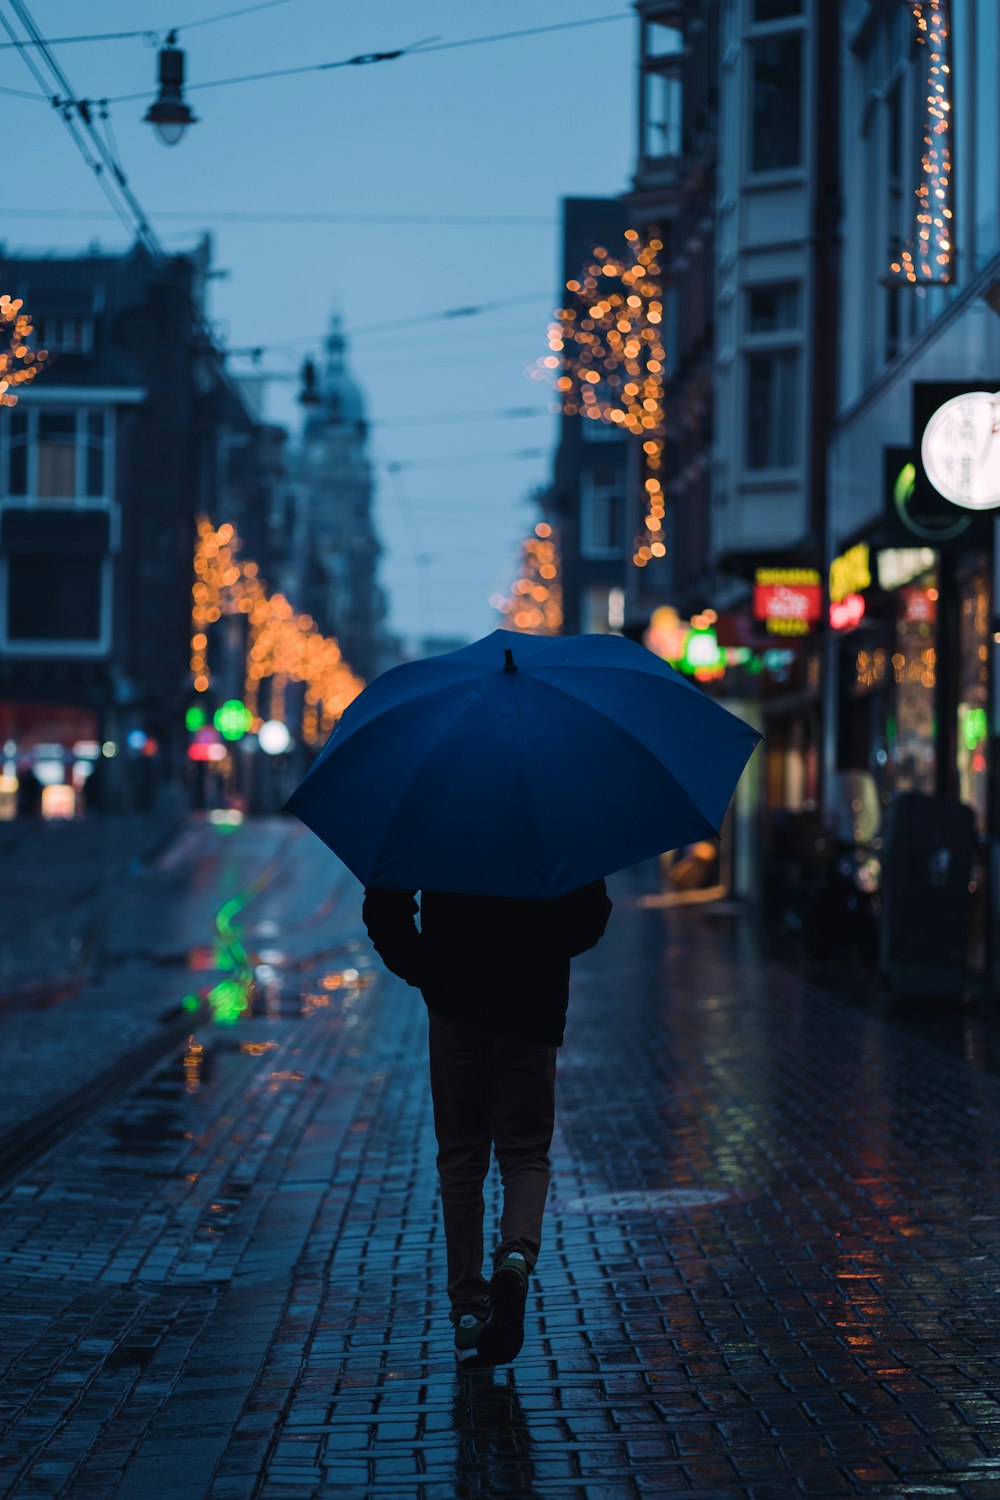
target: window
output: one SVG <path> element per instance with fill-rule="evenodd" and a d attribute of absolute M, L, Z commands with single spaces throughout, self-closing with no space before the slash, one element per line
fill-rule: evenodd
<path fill-rule="evenodd" d="M 8 618 L 6 634 L 9 645 L 31 642 L 55 642 L 94 643 L 100 641 L 103 559 L 96 556 L 75 557 L 45 552 L 17 554 L 7 559 Z"/>
<path fill-rule="evenodd" d="M 671 25 L 658 24 L 652 21 L 647 24 L 645 35 L 645 54 L 647 58 L 677 57 L 683 50 L 683 35 L 680 29 Z"/>
<path fill-rule="evenodd" d="M 40 347 L 54 353 L 70 353 L 89 354 L 93 348 L 93 320 L 87 317 L 50 315 L 40 320 L 37 326 L 37 341 Z"/>
<path fill-rule="evenodd" d="M 787 468 L 798 462 L 799 384 L 801 311 L 801 283 L 795 281 L 756 284 L 745 288 L 744 317 L 746 404 L 746 467 L 751 470 Z"/>
<path fill-rule="evenodd" d="M 885 124 L 887 136 L 886 213 L 888 233 L 885 261 L 886 266 L 898 257 L 901 247 L 906 243 L 907 231 L 905 220 L 903 177 L 905 150 L 903 135 L 902 81 L 898 80 L 885 99 Z M 900 288 L 890 286 L 882 293 L 885 318 L 883 357 L 887 360 L 893 358 L 901 347 Z M 912 294 L 904 290 L 901 295 L 909 298 Z"/>
<path fill-rule="evenodd" d="M 801 61 L 802 39 L 800 32 L 757 39 L 752 46 L 752 97 L 751 170 L 756 173 L 790 169 L 801 165 Z"/>
<path fill-rule="evenodd" d="M 111 415 L 103 410 L 78 410 L 40 406 L 12 413 L 4 432 L 0 478 L 0 498 L 24 499 L 36 503 L 104 502 L 110 490 Z"/>
<path fill-rule="evenodd" d="M 750 287 L 747 292 L 747 331 L 751 334 L 768 334 L 797 329 L 799 325 L 799 287 L 797 283 L 783 283 Z"/>
<path fill-rule="evenodd" d="M 110 514 L 106 509 L 6 507 L 0 513 L 0 599 L 4 600 L 0 625 L 4 646 L 89 654 L 106 649 L 110 615 L 111 561 Z"/>
<path fill-rule="evenodd" d="M 8 467 L 6 491 L 9 495 L 19 497 L 26 496 L 28 492 L 28 416 L 23 412 L 17 412 L 11 415 L 7 438 L 7 463 Z"/>
<path fill-rule="evenodd" d="M 106 431 L 105 414 L 101 411 L 87 413 L 86 423 L 85 474 L 84 492 L 88 498 L 102 497 L 105 493 L 105 465 Z"/>
<path fill-rule="evenodd" d="M 754 20 L 758 22 L 767 22 L 801 15 L 801 0 L 754 0 Z"/>
<path fill-rule="evenodd" d="M 977 20 L 974 67 L 976 120 L 975 131 L 975 262 L 977 269 L 994 254 L 1000 233 L 1000 216 L 997 211 L 1000 200 L 1000 116 L 996 79 L 1000 74 L 1000 29 L 993 14 L 981 6 Z"/>
<path fill-rule="evenodd" d="M 644 76 L 645 99 L 644 114 L 645 127 L 644 154 L 649 157 L 675 156 L 681 153 L 682 123 L 682 87 L 680 78 L 670 73 L 651 71 Z"/>
<path fill-rule="evenodd" d="M 36 445 L 36 492 L 39 499 L 71 499 L 76 493 L 76 454 L 77 418 L 74 412 L 42 411 L 37 414 Z"/>
<path fill-rule="evenodd" d="M 747 384 L 747 468 L 753 470 L 787 468 L 797 463 L 798 387 L 799 354 L 796 349 L 748 354 L 746 361 Z"/>
<path fill-rule="evenodd" d="M 583 477 L 581 531 L 581 555 L 588 558 L 610 558 L 622 555 L 624 522 L 623 489 L 617 470 L 610 466 L 596 468 Z"/>

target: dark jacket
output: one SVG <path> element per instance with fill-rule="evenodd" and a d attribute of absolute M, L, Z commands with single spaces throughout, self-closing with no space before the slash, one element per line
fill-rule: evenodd
<path fill-rule="evenodd" d="M 561 1045 L 564 1033 L 571 957 L 595 945 L 603 935 L 611 909 L 603 879 L 549 901 L 425 891 L 418 906 L 414 891 L 366 890 L 362 916 L 374 946 L 388 968 L 421 991 L 429 1009 L 451 1020 L 496 1034 Z M 413 921 L 419 909 L 420 928 Z"/>

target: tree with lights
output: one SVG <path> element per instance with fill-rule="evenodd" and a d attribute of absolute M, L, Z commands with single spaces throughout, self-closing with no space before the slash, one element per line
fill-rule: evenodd
<path fill-rule="evenodd" d="M 261 682 L 270 678 L 270 718 L 285 720 L 285 693 L 289 682 L 305 684 L 301 731 L 305 744 L 314 745 L 331 731 L 348 704 L 360 693 L 364 684 L 343 659 L 337 640 L 322 636 L 310 615 L 299 614 L 281 593 L 269 594 L 255 561 L 239 557 L 242 542 L 229 522 L 216 529 L 205 515 L 198 518 L 192 593 L 191 671 L 194 690 L 200 694 L 210 690 L 211 675 L 208 663 L 208 631 L 223 617 L 243 614 L 248 620 L 244 689 L 244 701 L 255 732 L 263 723 L 258 711 Z"/>
<path fill-rule="evenodd" d="M 914 190 L 917 201 L 915 233 L 890 266 L 890 283 L 911 284 L 950 283 L 952 275 L 954 222 L 951 147 L 951 50 L 948 0 L 916 0 L 912 7 L 918 44 L 924 48 L 924 98 L 921 167 L 922 178 Z"/>
<path fill-rule="evenodd" d="M 0 297 L 0 405 L 11 407 L 17 404 L 18 398 L 13 387 L 29 384 L 40 372 L 48 351 L 31 349 L 27 341 L 34 331 L 30 316 L 22 311 L 23 301 L 5 294 Z M 1 346 L 6 337 L 6 347 Z"/>
<path fill-rule="evenodd" d="M 549 523 L 540 522 L 521 546 L 521 572 L 511 587 L 509 595 L 496 595 L 490 602 L 503 617 L 505 627 L 519 631 L 542 635 L 559 635 L 563 622 L 562 590 L 559 573 L 559 557 L 557 539 Z"/>
<path fill-rule="evenodd" d="M 663 311 L 658 255 L 663 243 L 656 237 L 643 241 L 636 230 L 628 229 L 623 254 L 616 255 L 599 245 L 578 278 L 565 283 L 569 297 L 549 328 L 549 355 L 542 360 L 542 367 L 556 373 L 555 382 L 563 413 L 613 424 L 641 440 L 644 503 L 643 530 L 634 539 L 632 561 L 638 568 L 667 555 L 663 527 L 665 507 L 662 477 L 665 411 L 665 354 L 661 330 Z"/>

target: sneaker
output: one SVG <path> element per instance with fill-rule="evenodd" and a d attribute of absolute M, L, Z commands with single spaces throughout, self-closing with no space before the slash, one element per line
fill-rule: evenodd
<path fill-rule="evenodd" d="M 477 1318 L 471 1314 L 464 1314 L 455 1326 L 455 1341 L 456 1361 L 461 1368 L 483 1368 L 479 1354 L 478 1344 L 481 1332 L 485 1325 L 485 1321 Z"/>
<path fill-rule="evenodd" d="M 478 1339 L 478 1354 L 481 1359 L 491 1364 L 503 1364 L 513 1360 L 522 1348 L 524 1333 L 524 1315 L 528 1284 L 528 1267 L 525 1257 L 516 1251 L 504 1257 L 496 1267 L 490 1285 L 491 1312 Z"/>

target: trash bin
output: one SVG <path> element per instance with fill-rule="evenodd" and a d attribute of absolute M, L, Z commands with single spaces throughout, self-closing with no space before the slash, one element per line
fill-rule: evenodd
<path fill-rule="evenodd" d="M 972 809 L 954 799 L 915 793 L 902 793 L 895 798 L 889 811 L 883 879 L 882 963 L 893 995 L 961 997 L 966 979 L 966 956 L 971 900 L 969 887 L 975 834 Z"/>

